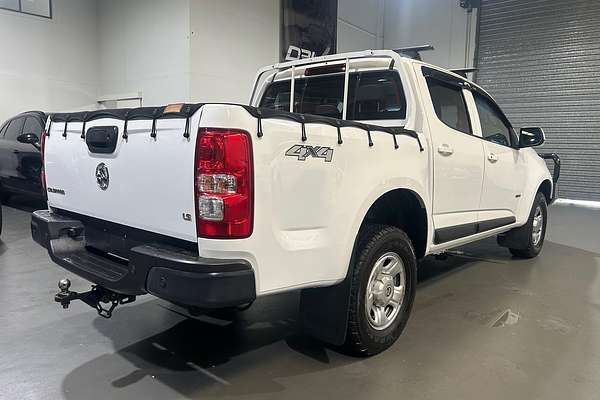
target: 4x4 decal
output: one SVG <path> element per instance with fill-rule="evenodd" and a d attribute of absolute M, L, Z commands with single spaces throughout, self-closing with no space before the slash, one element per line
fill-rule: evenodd
<path fill-rule="evenodd" d="M 304 145 L 294 145 L 286 151 L 285 155 L 287 156 L 296 157 L 300 161 L 305 161 L 307 157 L 322 158 L 326 162 L 331 162 L 333 157 L 334 150 L 329 147 L 316 146 Z"/>

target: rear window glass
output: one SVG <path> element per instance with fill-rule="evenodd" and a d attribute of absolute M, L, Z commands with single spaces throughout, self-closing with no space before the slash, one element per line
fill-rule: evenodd
<path fill-rule="evenodd" d="M 348 96 L 347 120 L 371 120 L 402 119 L 406 118 L 406 101 L 398 73 L 394 71 L 368 71 L 350 74 Z M 295 79 L 294 112 L 312 114 L 336 118 L 342 118 L 343 104 L 344 74 L 331 74 L 325 75 Z M 290 102 L 290 80 L 271 83 L 260 101 L 260 107 L 288 111 Z"/>
<path fill-rule="evenodd" d="M 452 128 L 461 132 L 467 133 L 471 134 L 471 126 L 464 96 L 460 87 L 448 84 L 431 78 L 427 78 L 427 83 L 434 108 L 437 116 L 443 123 Z"/>

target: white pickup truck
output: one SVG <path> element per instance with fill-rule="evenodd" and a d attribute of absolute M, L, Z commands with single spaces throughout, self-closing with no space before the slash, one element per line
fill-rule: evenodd
<path fill-rule="evenodd" d="M 552 177 L 543 159 L 531 148 L 545 141 L 541 128 L 522 128 L 518 136 L 506 117 L 485 90 L 457 74 L 387 50 L 341 54 L 272 65 L 259 71 L 250 104 L 184 104 L 51 115 L 42 141 L 48 208 L 32 215 L 32 237 L 48 251 L 53 262 L 94 283 L 90 292 L 70 292 L 68 279 L 60 282 L 56 300 L 66 308 L 72 300 L 81 299 L 108 318 L 116 305 L 133 301 L 136 296 L 148 293 L 189 309 L 191 313 L 247 305 L 260 296 L 301 289 L 301 323 L 310 334 L 361 355 L 375 354 L 391 346 L 406 325 L 415 294 L 418 259 L 494 235 L 516 257 L 535 257 L 542 249 L 547 223 L 547 205 L 554 200 L 558 166 Z"/>

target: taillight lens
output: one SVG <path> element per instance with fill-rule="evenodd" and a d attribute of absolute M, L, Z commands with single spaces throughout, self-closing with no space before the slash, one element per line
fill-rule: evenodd
<path fill-rule="evenodd" d="M 44 192 L 45 193 L 47 189 L 46 183 L 46 179 L 44 165 L 45 146 L 46 142 L 46 132 L 42 130 L 41 134 L 40 143 L 40 152 L 41 162 L 40 177 L 42 188 Z"/>
<path fill-rule="evenodd" d="M 195 167 L 195 191 L 197 235 L 201 237 L 226 239 L 231 238 L 245 238 L 251 235 L 253 226 L 253 170 L 251 142 L 250 136 L 247 132 L 239 130 L 211 128 L 201 128 L 198 133 L 196 144 Z"/>

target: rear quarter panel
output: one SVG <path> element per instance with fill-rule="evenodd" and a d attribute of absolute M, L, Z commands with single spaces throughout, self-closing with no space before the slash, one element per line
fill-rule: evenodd
<path fill-rule="evenodd" d="M 303 287 L 327 286 L 340 281 L 345 277 L 357 232 L 368 209 L 379 196 L 396 188 L 408 188 L 421 195 L 426 205 L 430 203 L 427 193 L 429 178 L 427 164 L 427 151 L 420 152 L 417 141 L 407 136 L 397 136 L 399 148 L 395 150 L 392 134 L 372 131 L 373 146 L 369 148 L 367 132 L 356 128 L 342 128 L 343 144 L 337 144 L 337 129 L 321 124 L 306 124 L 307 142 L 301 142 L 301 124 L 291 121 L 272 119 L 262 121 L 263 137 L 257 137 L 257 121 L 241 107 L 221 105 L 205 105 L 199 126 L 243 129 L 251 134 L 253 145 L 255 192 L 255 212 L 253 233 L 248 239 L 232 240 L 199 239 L 200 253 L 206 257 L 225 258 L 243 258 L 249 260 L 255 268 L 258 294 L 263 294 Z M 308 157 L 304 162 L 295 157 L 285 156 L 286 150 L 295 145 L 327 146 L 333 149 L 333 157 L 330 163 L 321 158 Z"/>

